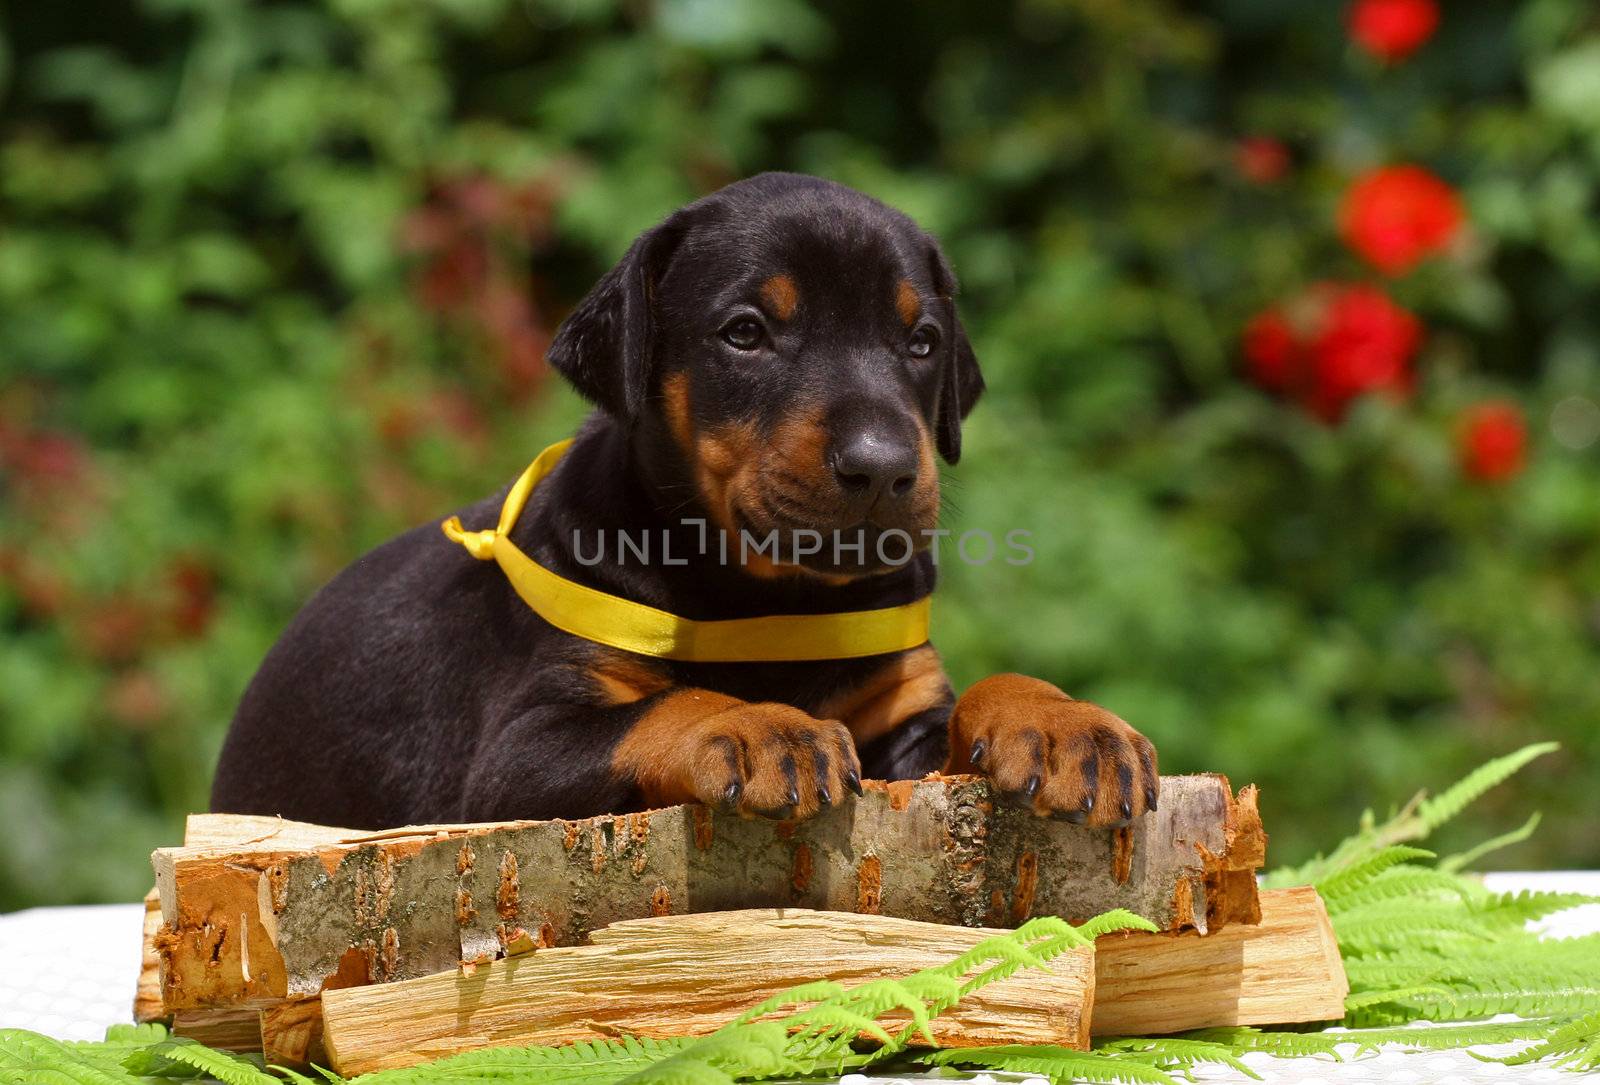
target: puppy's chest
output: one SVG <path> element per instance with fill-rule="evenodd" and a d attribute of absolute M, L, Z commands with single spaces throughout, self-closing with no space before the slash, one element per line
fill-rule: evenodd
<path fill-rule="evenodd" d="M 589 672 L 598 692 L 610 704 L 629 704 L 682 688 L 708 689 L 752 703 L 777 702 L 791 705 L 818 719 L 840 720 L 860 742 L 870 741 L 914 716 L 951 703 L 951 691 L 939 657 L 930 645 L 903 652 L 857 660 L 791 663 L 689 664 L 650 659 L 609 649 L 596 649 Z"/>

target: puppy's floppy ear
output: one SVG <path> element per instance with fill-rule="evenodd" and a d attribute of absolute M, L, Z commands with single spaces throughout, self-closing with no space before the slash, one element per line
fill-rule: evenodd
<path fill-rule="evenodd" d="M 961 453 L 961 425 L 984 390 L 985 384 L 973 348 L 956 311 L 955 298 L 958 286 L 954 275 L 940 248 L 930 240 L 932 273 L 935 288 L 946 309 L 952 336 L 941 373 L 935 433 L 937 447 L 942 457 L 951 465 L 958 463 Z"/>
<path fill-rule="evenodd" d="M 652 377 L 655 333 L 654 296 L 657 283 L 680 238 L 682 227 L 671 220 L 642 234 L 615 265 L 596 284 L 558 328 L 547 353 L 548 361 L 586 398 L 626 424 L 636 419 L 649 393 Z"/>

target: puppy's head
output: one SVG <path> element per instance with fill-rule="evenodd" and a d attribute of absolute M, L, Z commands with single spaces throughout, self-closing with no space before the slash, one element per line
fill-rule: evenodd
<path fill-rule="evenodd" d="M 640 238 L 559 328 L 548 357 L 582 393 L 636 432 L 646 448 L 678 464 L 719 528 L 765 540 L 776 531 L 783 559 L 815 573 L 851 575 L 881 571 L 884 551 L 898 555 L 905 545 L 878 546 L 885 532 L 903 531 L 919 549 L 926 546 L 940 507 L 935 451 L 954 464 L 960 455 L 962 421 L 984 387 L 975 357 L 954 308 L 955 280 L 936 242 L 904 215 L 858 192 L 817 178 L 767 173 L 729 186 L 681 210 Z M 793 542 L 817 533 L 828 541 L 815 552 Z"/>

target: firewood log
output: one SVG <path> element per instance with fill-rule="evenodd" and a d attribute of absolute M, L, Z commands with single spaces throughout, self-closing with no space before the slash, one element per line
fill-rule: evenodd
<path fill-rule="evenodd" d="M 859 915 L 795 910 L 749 910 L 620 922 L 592 933 L 590 947 L 548 949 L 471 970 L 323 994 L 324 1046 L 336 1069 L 348 1076 L 492 1046 L 553 1045 L 625 1035 L 657 1037 L 705 1035 L 769 996 L 798 983 L 825 977 L 848 985 L 937 966 L 992 932 Z M 1116 934 L 1098 940 L 1091 977 L 1080 950 L 1058 960 L 1048 973 L 1026 972 L 981 990 L 935 1024 L 934 1037 L 943 1045 L 1046 1043 L 1083 1048 L 1088 1035 L 1149 1036 L 1205 1027 L 1315 1022 L 1341 1018 L 1348 986 L 1326 911 L 1314 890 L 1299 888 L 1262 893 L 1260 925 L 1233 924 L 1211 933 Z"/>
<path fill-rule="evenodd" d="M 564 1043 L 620 1035 L 702 1035 L 783 987 L 825 976 L 849 985 L 942 963 L 986 934 L 980 930 L 866 916 L 791 910 L 730 912 L 625 921 L 591 932 L 591 946 L 540 950 L 535 954 L 403 982 L 328 992 L 319 998 L 285 1002 L 261 1011 L 258 1028 L 247 1010 L 196 1010 L 178 1014 L 179 1032 L 242 1049 L 266 1047 L 271 1063 L 294 1066 L 333 1059 L 345 1074 L 401 1065 L 485 1046 Z M 1326 911 L 1313 889 L 1297 888 L 1262 893 L 1259 925 L 1233 924 L 1211 933 L 1118 934 L 1098 940 L 1091 981 L 1077 960 L 1063 958 L 1043 977 L 1030 972 L 991 986 L 941 1022 L 935 1034 L 943 1043 L 1058 1043 L 1081 1047 L 1086 1028 L 1096 1035 L 1156 1035 L 1202 1027 L 1306 1023 L 1341 1018 L 1348 986 Z"/>
<path fill-rule="evenodd" d="M 595 929 L 624 919 L 761 906 L 797 906 L 970 926 L 1009 926 L 1043 913 L 1081 920 L 1115 907 L 1129 908 L 1167 930 L 1212 929 L 1259 919 L 1254 877 L 1266 847 L 1252 787 L 1235 799 L 1224 777 L 1165 777 L 1158 810 L 1125 829 L 1096 831 L 999 803 L 986 780 L 967 776 L 868 786 L 867 794 L 799 824 L 746 820 L 693 805 L 582 820 L 410 828 L 363 834 L 285 823 L 250 824 L 250 843 L 224 842 L 220 830 L 207 846 L 159 850 L 153 857 L 164 923 L 157 940 L 166 1010 L 269 1005 L 338 988 L 419 977 L 540 947 L 580 944 Z"/>
<path fill-rule="evenodd" d="M 698 1036 L 714 1031 L 752 1006 L 794 985 L 824 978 L 851 985 L 939 966 L 997 931 L 930 924 L 879 916 L 783 909 L 760 909 L 623 922 L 595 932 L 590 946 L 546 949 L 479 967 L 469 975 L 457 970 L 400 982 L 334 991 L 323 994 L 324 1043 L 334 1069 L 346 1076 L 403 1066 L 483 1047 L 563 1044 L 626 1035 L 642 1037 Z M 933 1035 L 941 1045 L 1040 1043 L 1086 1048 L 1094 975 L 1091 950 L 1083 946 L 1058 957 L 1047 972 L 1031 971 L 985 986 L 934 1022 Z M 910 1019 L 898 1010 L 883 1023 L 902 1028 Z"/>
<path fill-rule="evenodd" d="M 1325 908 L 1314 889 L 1303 887 L 1265 892 L 1260 894 L 1261 920 L 1257 926 L 1234 924 L 1202 936 L 1195 932 L 1151 934 L 1136 932 L 1103 936 L 1096 944 L 1096 997 L 1093 1019 L 1094 1035 L 1148 1036 L 1202 1028 L 1237 1025 L 1279 1025 L 1342 1019 L 1349 988 L 1335 936 Z"/>

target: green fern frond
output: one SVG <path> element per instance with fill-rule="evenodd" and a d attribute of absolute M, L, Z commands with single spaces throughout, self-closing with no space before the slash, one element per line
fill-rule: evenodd
<path fill-rule="evenodd" d="M 1526 1016 L 1571 1016 L 1600 1010 L 1600 978 L 1591 978 L 1587 983 L 1551 985 L 1529 982 L 1515 975 L 1481 977 L 1473 987 L 1459 987 L 1434 993 L 1416 993 L 1392 1000 L 1409 1020 L 1448 1021 L 1467 1021 L 1503 1014 Z"/>
<path fill-rule="evenodd" d="M 469 1052 L 413 1067 L 382 1071 L 359 1077 L 360 1085 L 452 1085 L 457 1082 L 536 1080 L 542 1085 L 607 1085 L 643 1068 L 673 1056 L 696 1041 L 689 1039 L 646 1039 L 627 1037 L 619 1039 L 581 1042 L 561 1047 L 517 1047 L 495 1048 Z"/>
<path fill-rule="evenodd" d="M 950 962 L 934 970 L 936 974 L 952 978 L 965 976 L 981 965 L 993 965 L 992 972 L 1010 964 L 1013 971 L 1025 968 L 1043 968 L 1051 957 L 1071 947 L 1063 935 L 1054 945 L 1059 947 L 1055 954 L 1041 953 L 1018 937 L 1007 935 L 985 939 Z M 1052 943 L 1045 943 L 1048 949 Z"/>
<path fill-rule="evenodd" d="M 0 1082 L 22 1085 L 127 1085 L 132 1080 L 118 1063 L 124 1052 L 118 1047 L 110 1056 L 91 1045 L 70 1044 L 24 1030 L 0 1029 Z"/>
<path fill-rule="evenodd" d="M 1404 899 L 1416 906 L 1433 900 L 1457 902 L 1474 899 L 1475 895 L 1469 885 L 1461 878 L 1409 863 L 1403 863 L 1384 870 L 1361 885 L 1343 892 L 1334 903 L 1327 903 L 1330 911 L 1346 912 L 1388 900 Z"/>
<path fill-rule="evenodd" d="M 966 985 L 956 978 L 926 971 L 903 978 L 900 982 L 902 987 L 931 1007 L 942 1009 L 956 1004 L 967 992 Z"/>
<path fill-rule="evenodd" d="M 1337 916 L 1332 919 L 1338 945 L 1345 955 L 1360 954 L 1425 946 L 1442 950 L 1453 950 L 1464 943 L 1488 941 L 1491 936 L 1469 916 L 1408 911 L 1402 907 L 1377 907 Z"/>
<path fill-rule="evenodd" d="M 751 1008 L 734 1019 L 734 1025 L 759 1019 L 777 1011 L 816 1002 L 842 994 L 846 988 L 835 982 L 823 980 L 797 986 L 775 995 Z"/>
<path fill-rule="evenodd" d="M 819 1040 L 830 1040 L 841 1037 L 853 1038 L 859 1035 L 869 1036 L 882 1044 L 891 1044 L 895 1040 L 875 1019 L 881 1013 L 864 1013 L 843 1005 L 824 1004 L 787 1019 L 785 1023 L 801 1036 Z M 925 1030 L 929 1023 L 926 1005 L 919 1001 L 914 1001 L 912 1029 Z M 926 1034 L 931 1044 L 931 1034 Z"/>
<path fill-rule="evenodd" d="M 1422 839 L 1452 819 L 1475 800 L 1494 787 L 1503 782 L 1533 760 L 1561 748 L 1558 742 L 1545 742 L 1526 746 L 1512 753 L 1489 761 L 1440 794 L 1421 803 L 1416 812 Z"/>
<path fill-rule="evenodd" d="M 801 1024 L 817 1018 L 818 1013 L 837 1008 L 854 1012 L 875 1019 L 894 1009 L 902 1009 L 911 1015 L 913 1027 L 927 1036 L 931 1022 L 928 1002 L 914 993 L 909 987 L 922 986 L 916 978 L 909 984 L 901 980 L 882 979 L 863 984 L 834 999 L 828 1000 L 812 1010 L 803 1012 L 792 1020 Z"/>
<path fill-rule="evenodd" d="M 1510 1065 L 1520 1065 L 1550 1059 L 1557 1065 L 1577 1071 L 1584 1072 L 1600 1069 L 1600 1010 L 1567 1022 L 1548 1034 L 1539 1042 L 1513 1055 L 1496 1058 L 1475 1054 L 1479 1059 Z"/>
<path fill-rule="evenodd" d="M 1340 909 L 1347 897 L 1368 884 L 1384 872 L 1400 864 L 1419 859 L 1433 859 L 1435 854 L 1424 849 L 1403 845 L 1392 845 L 1375 852 L 1316 882 L 1314 886 L 1332 913 Z"/>
<path fill-rule="evenodd" d="M 1093 1048 L 1099 1053 L 1124 1054 L 1146 1060 L 1159 1069 L 1186 1070 L 1203 1063 L 1224 1065 L 1253 1079 L 1260 1080 L 1259 1075 L 1240 1060 L 1237 1053 L 1222 1044 L 1180 1037 L 1156 1038 L 1114 1038 L 1097 1041 Z"/>
<path fill-rule="evenodd" d="M 1346 998 L 1345 1007 L 1347 1014 L 1392 1002 L 1414 995 L 1443 993 L 1445 989 L 1428 984 L 1402 988 L 1364 991 Z"/>
<path fill-rule="evenodd" d="M 1027 945 L 1057 939 L 1063 939 L 1074 945 L 1093 945 L 1093 936 L 1084 932 L 1090 924 L 1078 927 L 1058 917 L 1049 915 L 1029 918 L 1005 937 Z M 1123 916 L 1132 915 L 1124 910 L 1118 909 L 1099 916 L 1088 922 L 1092 924 L 1105 920 L 1114 925 L 1121 922 Z"/>
<path fill-rule="evenodd" d="M 1324 1034 L 1340 1042 L 1355 1044 L 1358 1054 L 1374 1051 L 1383 1046 L 1397 1045 L 1409 1050 L 1443 1050 L 1508 1043 L 1544 1035 L 1552 1027 L 1549 1019 L 1501 1023 L 1483 1022 L 1454 1025 L 1437 1025 L 1426 1028 L 1398 1027 L 1374 1029 L 1358 1029 Z"/>
<path fill-rule="evenodd" d="M 1284 1058 L 1300 1058 L 1326 1055 L 1335 1061 L 1343 1061 L 1337 1049 L 1340 1042 L 1339 1034 L 1324 1032 L 1269 1031 L 1247 1026 L 1231 1026 L 1189 1031 L 1182 1038 L 1215 1044 L 1230 1049 L 1236 1054 L 1251 1052 L 1261 1052 Z"/>
<path fill-rule="evenodd" d="M 314 1079 L 289 1067 L 273 1065 L 267 1068 L 277 1074 L 292 1085 L 323 1085 L 330 1080 L 342 1080 L 323 1077 Z"/>
<path fill-rule="evenodd" d="M 161 1042 L 169 1037 L 168 1029 L 162 1024 L 153 1022 L 138 1024 L 126 1023 L 110 1025 L 107 1029 L 103 1043 L 107 1045 L 122 1044 L 130 1046 L 146 1046 Z"/>
<path fill-rule="evenodd" d="M 1525 890 L 1520 892 L 1487 895 L 1474 902 L 1471 911 L 1483 920 L 1520 929 L 1526 922 L 1541 919 L 1571 908 L 1592 904 L 1600 904 L 1600 897 L 1578 893 Z M 1569 948 L 1574 940 L 1566 940 Z"/>
<path fill-rule="evenodd" d="M 123 1060 L 123 1068 L 136 1075 L 171 1076 L 175 1067 L 188 1067 L 226 1085 L 281 1085 L 280 1079 L 243 1057 L 210 1048 L 186 1037 L 171 1037 L 158 1043 L 134 1051 Z"/>
<path fill-rule="evenodd" d="M 1516 829 L 1484 841 L 1464 851 L 1441 859 L 1437 865 L 1441 872 L 1452 874 L 1468 868 L 1486 855 L 1529 839 L 1540 824 L 1542 817 L 1541 812 L 1535 811 L 1523 825 Z"/>
<path fill-rule="evenodd" d="M 1159 929 L 1149 920 L 1125 909 L 1113 909 L 1088 921 L 1076 930 L 1091 942 L 1106 934 L 1129 930 L 1149 932 L 1155 932 Z"/>
<path fill-rule="evenodd" d="M 639 1069 L 619 1081 L 628 1085 L 710 1085 L 744 1077 L 757 1078 L 802 1072 L 788 1052 L 789 1033 L 783 1022 L 753 1022 L 723 1028 L 692 1043 L 665 1059 Z"/>
<path fill-rule="evenodd" d="M 991 1047 L 946 1049 L 917 1055 L 917 1062 L 926 1065 L 978 1070 L 997 1070 L 1041 1075 L 1059 1085 L 1071 1082 L 1122 1082 L 1131 1085 L 1175 1085 L 1173 1078 L 1163 1071 L 1139 1059 L 1048 1045 L 1000 1045 Z"/>
<path fill-rule="evenodd" d="M 1357 832 L 1343 840 L 1327 856 L 1319 855 L 1297 867 L 1281 868 L 1266 875 L 1262 884 L 1268 888 L 1281 888 L 1319 882 L 1346 869 L 1388 846 L 1425 839 L 1440 826 L 1461 812 L 1467 805 L 1538 757 L 1559 748 L 1559 743 L 1541 743 L 1528 746 L 1488 762 L 1432 799 L 1421 791 L 1384 823 L 1377 823 L 1370 810 L 1363 814 Z"/>

